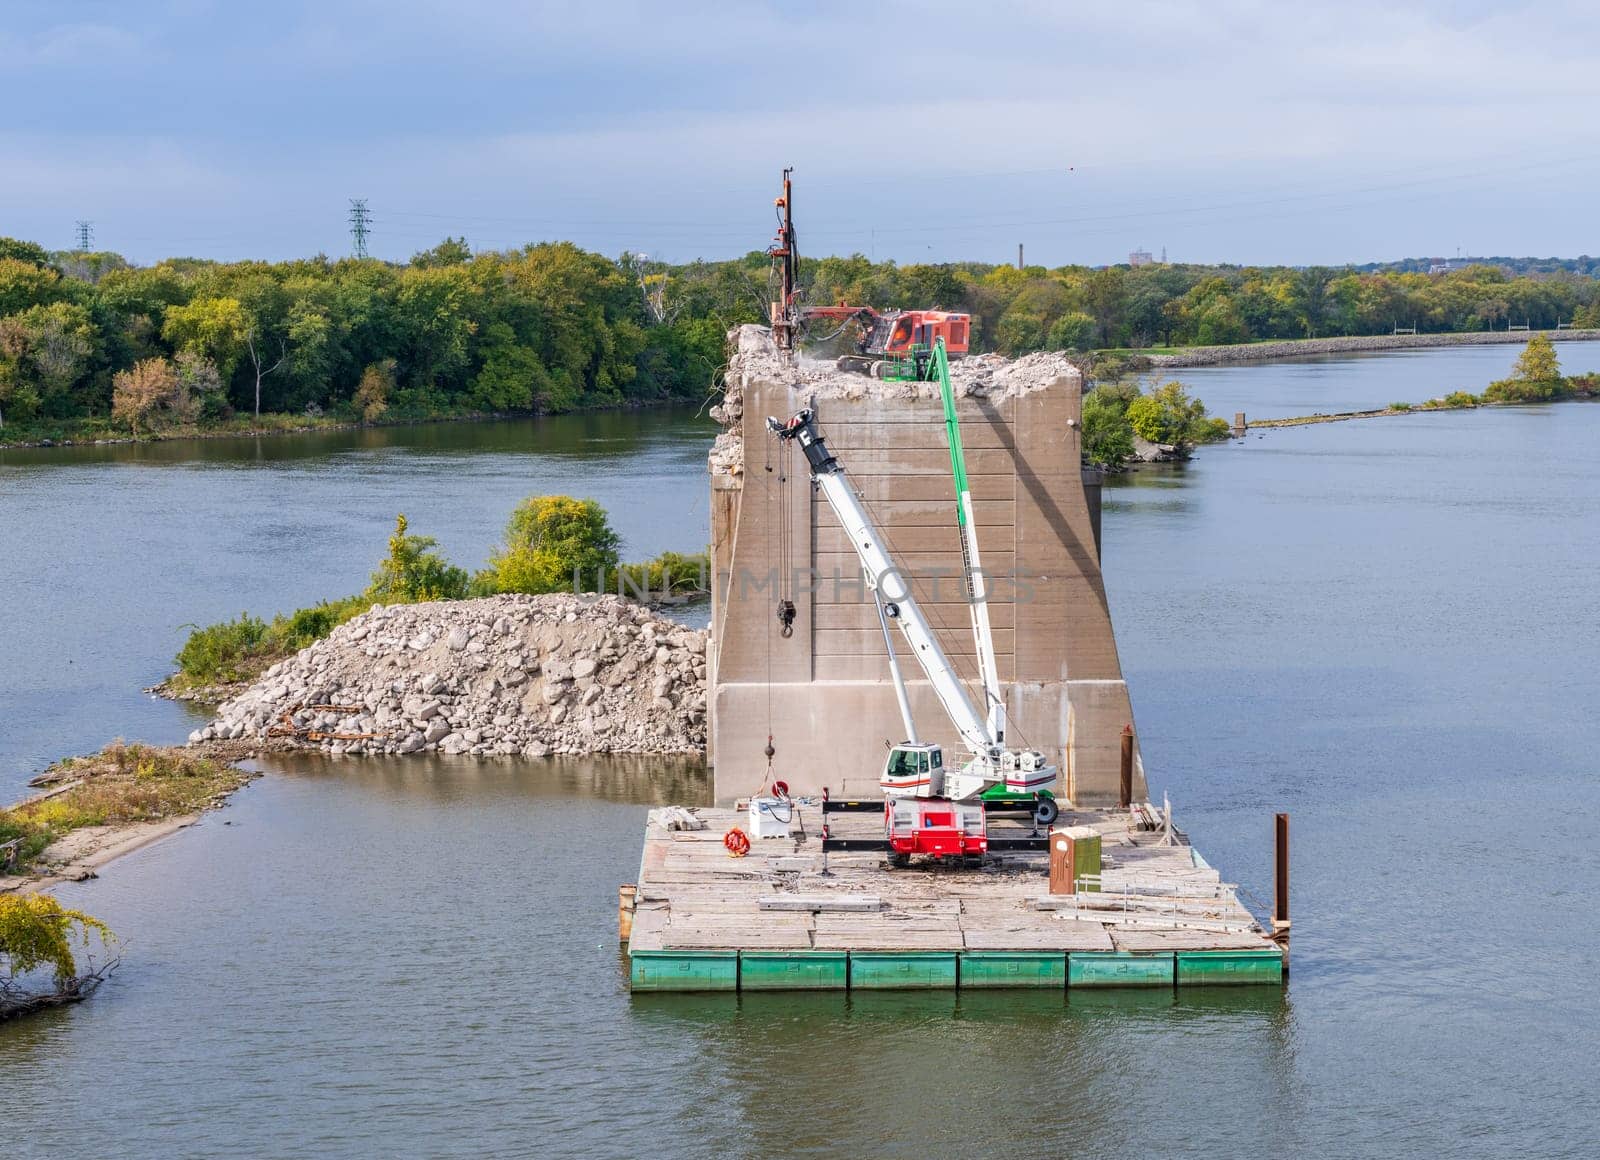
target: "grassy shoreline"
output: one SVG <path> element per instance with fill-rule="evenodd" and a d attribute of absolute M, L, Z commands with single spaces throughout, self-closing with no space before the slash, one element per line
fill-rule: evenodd
<path fill-rule="evenodd" d="M 36 887 L 44 883 L 92 876 L 94 868 L 115 857 L 192 823 L 199 816 L 221 806 L 229 796 L 260 775 L 235 764 L 249 754 L 236 747 L 162 747 L 118 741 L 97 753 L 58 761 L 28 783 L 41 792 L 0 811 L 0 843 L 9 845 L 0 878 L 0 893 Z"/>
<path fill-rule="evenodd" d="M 186 440 L 271 437 L 365 429 L 386 429 L 450 423 L 473 423 L 654 409 L 688 402 L 681 399 L 660 399 L 577 409 L 552 414 L 530 411 L 488 412 L 469 411 L 420 417 L 383 419 L 370 422 L 348 416 L 312 416 L 301 414 L 265 413 L 259 417 L 238 415 L 225 420 L 204 421 L 131 434 L 126 426 L 103 417 L 11 424 L 0 430 L 0 451 L 19 449 L 146 444 Z"/>

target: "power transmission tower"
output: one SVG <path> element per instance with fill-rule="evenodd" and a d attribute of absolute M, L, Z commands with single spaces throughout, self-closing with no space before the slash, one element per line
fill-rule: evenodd
<path fill-rule="evenodd" d="M 367 238 L 370 232 L 371 218 L 365 198 L 352 198 L 350 202 L 349 220 L 353 244 L 354 255 L 358 258 L 368 257 L 367 246 Z"/>
<path fill-rule="evenodd" d="M 76 224 L 76 251 L 85 254 L 91 250 L 93 239 L 93 227 L 91 221 L 79 220 Z"/>

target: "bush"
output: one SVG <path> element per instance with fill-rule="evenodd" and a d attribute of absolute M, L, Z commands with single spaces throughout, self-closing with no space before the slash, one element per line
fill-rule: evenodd
<path fill-rule="evenodd" d="M 137 438 L 141 421 L 148 427 L 153 426 L 155 416 L 164 409 L 171 409 L 179 395 L 179 381 L 172 365 L 162 356 L 138 361 L 132 368 L 117 373 L 113 378 L 113 399 L 112 414 L 115 419 L 129 424 L 131 433 Z"/>
<path fill-rule="evenodd" d="M 619 537 L 611 528 L 605 511 L 597 502 L 564 496 L 546 496 L 527 499 L 514 510 L 507 527 L 505 545 L 491 555 L 489 566 L 474 579 L 473 591 L 488 594 L 503 592 L 544 593 L 571 589 L 576 575 L 581 586 L 585 579 L 613 574 L 618 564 Z"/>
<path fill-rule="evenodd" d="M 273 640 L 269 625 L 260 619 L 241 612 L 239 619 L 194 629 L 175 658 L 181 674 L 193 684 L 219 684 L 236 682 L 249 677 L 282 654 L 282 650 Z"/>
<path fill-rule="evenodd" d="M 1411 403 L 1402 401 L 1403 402 L 1393 402 L 1389 405 L 1388 409 L 1392 411 L 1403 412 L 1409 411 L 1413 408 Z"/>
<path fill-rule="evenodd" d="M 1462 390 L 1457 390 L 1444 397 L 1441 402 L 1444 407 L 1451 408 L 1470 408 L 1479 406 L 1481 402 L 1478 396 Z"/>
<path fill-rule="evenodd" d="M 374 601 L 364 594 L 339 600 L 322 602 L 311 608 L 298 610 L 286 618 L 275 618 L 272 629 L 281 639 L 288 650 L 296 651 L 330 634 L 334 629 L 368 609 Z"/>
<path fill-rule="evenodd" d="M 73 948 L 74 941 L 87 947 L 92 933 L 108 946 L 114 938 L 106 925 L 82 912 L 63 908 L 55 898 L 41 894 L 0 894 L 0 983 L 9 983 L 11 979 L 44 967 L 51 968 L 57 985 L 66 985 L 77 978 L 78 968 Z"/>
<path fill-rule="evenodd" d="M 1127 416 L 1134 432 L 1151 443 L 1173 446 L 1181 449 L 1206 440 L 1211 429 L 1207 423 L 1205 405 L 1199 400 L 1190 398 L 1183 384 L 1173 381 L 1159 387 L 1149 394 L 1133 399 L 1128 405 Z"/>
<path fill-rule="evenodd" d="M 618 580 L 610 587 L 627 596 L 637 596 L 649 600 L 675 595 L 691 595 L 709 590 L 709 554 L 686 555 L 669 551 L 648 562 L 618 565 Z"/>
<path fill-rule="evenodd" d="M 469 586 L 469 575 L 433 552 L 434 539 L 408 534 L 406 517 L 399 515 L 389 543 L 390 552 L 373 575 L 367 590 L 357 595 L 321 603 L 266 622 L 242 612 L 238 620 L 194 629 L 175 659 L 179 668 L 174 684 L 184 688 L 196 688 L 252 680 L 269 666 L 322 638 L 375 603 L 406 603 L 466 597 Z"/>
<path fill-rule="evenodd" d="M 1485 391 L 1483 397 L 1484 402 L 1515 403 L 1547 402 L 1560 397 L 1565 393 L 1563 380 L 1531 380 L 1513 377 L 1491 383 Z"/>
<path fill-rule="evenodd" d="M 391 603 L 412 603 L 436 600 L 460 599 L 466 596 L 470 578 L 464 570 L 451 565 L 433 550 L 437 540 L 429 537 L 408 534 L 406 517 L 401 513 L 397 517 L 395 530 L 389 541 L 389 554 L 372 575 L 365 597 L 374 602 Z"/>
<path fill-rule="evenodd" d="M 1516 363 L 1511 378 L 1491 383 L 1484 393 L 1485 401 L 1500 402 L 1541 402 L 1561 397 L 1568 393 L 1566 385 L 1560 374 L 1559 362 L 1554 347 L 1549 338 L 1540 333 L 1531 337 Z"/>

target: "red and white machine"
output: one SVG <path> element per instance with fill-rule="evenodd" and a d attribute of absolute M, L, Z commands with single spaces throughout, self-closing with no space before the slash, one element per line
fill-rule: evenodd
<path fill-rule="evenodd" d="M 862 501 L 816 427 L 814 413 L 804 409 L 784 423 L 769 417 L 767 426 L 778 438 L 798 443 L 806 457 L 811 478 L 831 506 L 862 564 L 868 589 L 872 590 L 907 740 L 891 747 L 879 781 L 885 795 L 885 836 L 898 861 L 917 853 L 937 857 L 982 855 L 987 849 L 986 820 L 980 794 L 998 784 L 1023 794 L 1049 789 L 1055 783 L 1057 770 L 1037 751 L 1008 749 L 998 735 L 1003 715 L 994 711 L 986 717 L 977 710 L 918 605 L 905 572 L 896 566 Z M 920 741 L 888 627 L 896 623 L 971 756 L 956 771 L 945 767 L 941 745 Z M 992 682 L 993 662 L 988 660 L 985 684 Z"/>

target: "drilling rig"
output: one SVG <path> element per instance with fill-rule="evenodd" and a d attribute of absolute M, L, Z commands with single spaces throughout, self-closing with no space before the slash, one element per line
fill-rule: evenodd
<path fill-rule="evenodd" d="M 854 324 L 859 329 L 855 352 L 838 358 L 838 369 L 883 377 L 909 362 L 914 377 L 922 377 L 935 342 L 942 342 L 949 358 L 962 358 L 969 350 L 971 315 L 936 309 L 897 309 L 880 311 L 872 307 L 842 303 L 825 306 L 806 305 L 796 284 L 799 260 L 793 217 L 791 168 L 783 170 L 783 194 L 775 200 L 779 229 L 767 252 L 772 259 L 774 299 L 769 305 L 769 320 L 778 349 L 793 352 L 814 319 L 838 324 L 835 334 Z"/>

